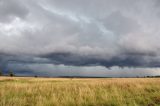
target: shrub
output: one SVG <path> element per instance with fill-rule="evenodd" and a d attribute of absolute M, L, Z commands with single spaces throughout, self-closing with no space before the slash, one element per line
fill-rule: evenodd
<path fill-rule="evenodd" d="M 14 71 L 9 71 L 9 76 L 11 77 L 15 76 L 13 72 Z"/>
<path fill-rule="evenodd" d="M 0 71 L 0 76 L 4 75 L 3 74 L 1 70 Z"/>

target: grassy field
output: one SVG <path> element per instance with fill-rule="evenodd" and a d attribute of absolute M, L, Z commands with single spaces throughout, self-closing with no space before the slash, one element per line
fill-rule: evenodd
<path fill-rule="evenodd" d="M 74 79 L 68 78 L 18 78 L 0 77 L 0 106 L 160 106 L 160 78 L 105 78 L 99 78 L 101 79 L 96 78 L 86 79 L 88 78 L 83 79 L 73 78 Z"/>

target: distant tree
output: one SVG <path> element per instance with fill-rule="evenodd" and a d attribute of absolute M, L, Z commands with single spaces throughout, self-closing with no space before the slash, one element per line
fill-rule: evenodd
<path fill-rule="evenodd" d="M 12 77 L 16 75 L 12 72 L 14 71 L 9 71 L 9 76 Z"/>
<path fill-rule="evenodd" d="M 0 76 L 4 75 L 3 74 L 1 70 L 0 71 Z"/>
<path fill-rule="evenodd" d="M 37 78 L 39 76 L 36 75 L 33 77 Z"/>

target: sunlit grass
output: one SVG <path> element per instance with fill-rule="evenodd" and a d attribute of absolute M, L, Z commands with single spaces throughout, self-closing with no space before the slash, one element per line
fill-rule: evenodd
<path fill-rule="evenodd" d="M 3 77 L 1 78 L 0 79 L 0 106 L 160 106 L 160 79 L 158 78 L 121 78 L 123 79 L 117 78 L 110 79 L 104 78 L 98 79 L 94 78 L 88 79 L 80 79 L 74 78 L 76 79 L 66 78 L 11 78 Z"/>

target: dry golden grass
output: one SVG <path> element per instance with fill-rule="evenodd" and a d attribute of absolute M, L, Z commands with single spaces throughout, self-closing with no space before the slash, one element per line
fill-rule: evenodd
<path fill-rule="evenodd" d="M 98 78 L 87 78 L 83 79 L 79 78 L 38 78 L 12 77 L 14 78 L 6 77 L 0 77 L 0 106 L 160 106 L 160 78 Z"/>

